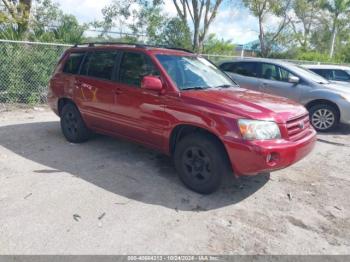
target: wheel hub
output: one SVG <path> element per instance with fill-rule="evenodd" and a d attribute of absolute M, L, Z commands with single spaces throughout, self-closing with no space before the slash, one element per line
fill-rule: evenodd
<path fill-rule="evenodd" d="M 312 124 L 317 128 L 321 130 L 324 130 L 329 128 L 334 124 L 335 120 L 335 116 L 333 112 L 327 109 L 320 109 L 316 111 L 315 111 L 313 115 L 312 116 Z"/>
<path fill-rule="evenodd" d="M 210 158 L 206 155 L 202 149 L 196 146 L 193 147 L 189 148 L 185 151 L 185 152 L 183 156 L 183 163 L 185 172 L 187 173 L 189 177 L 198 181 L 203 182 L 207 180 L 211 175 L 211 173 L 210 166 L 211 168 Z"/>

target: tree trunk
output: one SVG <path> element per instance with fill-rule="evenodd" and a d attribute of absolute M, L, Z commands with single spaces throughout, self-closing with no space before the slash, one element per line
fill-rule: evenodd
<path fill-rule="evenodd" d="M 199 26 L 196 22 L 194 25 L 194 29 L 193 44 L 193 49 L 194 51 L 198 51 L 200 50 L 199 47 L 200 49 L 199 36 Z"/>
<path fill-rule="evenodd" d="M 335 44 L 337 32 L 337 18 L 336 16 L 333 22 L 332 33 L 332 34 L 330 50 L 329 56 L 332 60 L 334 54 Z"/>
<path fill-rule="evenodd" d="M 18 32 L 20 36 L 25 39 L 29 28 L 29 23 L 30 15 L 32 4 L 32 0 L 20 0 L 20 9 L 22 12 L 22 21 L 19 21 L 18 26 Z"/>
<path fill-rule="evenodd" d="M 259 37 L 261 53 L 261 56 L 264 57 L 267 55 L 266 53 L 265 40 L 263 24 L 262 18 L 260 15 L 258 19 L 259 21 Z"/>

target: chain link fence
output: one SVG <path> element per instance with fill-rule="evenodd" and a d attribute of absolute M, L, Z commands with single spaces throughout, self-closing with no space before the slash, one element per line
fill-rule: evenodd
<path fill-rule="evenodd" d="M 47 88 L 49 79 L 55 67 L 60 56 L 69 46 L 56 44 L 42 43 L 21 42 L 4 40 L 0 40 L 0 103 L 12 103 L 35 104 L 44 103 L 46 100 Z"/>
<path fill-rule="evenodd" d="M 37 104 L 46 103 L 47 88 L 50 77 L 61 55 L 70 45 L 47 43 L 40 43 L 13 41 L 0 39 L 0 104 Z M 240 56 L 232 56 L 209 54 L 203 54 L 201 55 L 215 63 L 225 60 L 230 60 L 238 58 Z M 315 63 L 315 61 L 291 61 L 299 64 L 310 63 Z"/>

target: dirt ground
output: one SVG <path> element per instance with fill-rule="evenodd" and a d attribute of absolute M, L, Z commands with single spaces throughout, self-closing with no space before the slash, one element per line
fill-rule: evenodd
<path fill-rule="evenodd" d="M 307 158 L 287 169 L 266 175 L 240 179 L 226 178 L 222 187 L 218 192 L 208 196 L 202 196 L 186 189 L 179 180 L 170 159 L 158 153 L 125 141 L 99 136 L 84 144 L 76 145 L 68 143 L 61 134 L 57 117 L 46 108 L 4 110 L 0 107 L 0 254 L 350 254 L 350 127 L 343 125 L 337 133 L 321 134 L 315 150 Z"/>

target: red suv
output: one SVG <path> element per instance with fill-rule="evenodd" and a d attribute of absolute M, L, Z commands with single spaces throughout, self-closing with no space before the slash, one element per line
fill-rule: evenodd
<path fill-rule="evenodd" d="M 66 51 L 60 60 L 50 82 L 48 100 L 51 107 L 61 119 L 62 132 L 68 141 L 78 143 L 86 141 L 92 132 L 121 137 L 137 142 L 172 156 L 179 175 L 184 184 L 194 191 L 205 194 L 215 191 L 219 186 L 224 173 L 233 171 L 236 176 L 250 175 L 282 169 L 296 162 L 307 155 L 315 145 L 316 133 L 309 123 L 308 113 L 304 107 L 287 99 L 240 88 L 214 65 L 202 57 L 185 50 L 126 44 L 99 44 L 76 46 Z"/>

